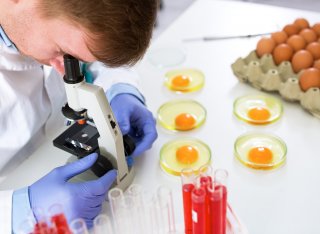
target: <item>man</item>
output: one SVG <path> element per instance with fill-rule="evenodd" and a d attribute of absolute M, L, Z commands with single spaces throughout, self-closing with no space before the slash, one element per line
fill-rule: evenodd
<path fill-rule="evenodd" d="M 131 156 L 135 157 L 150 148 L 157 136 L 154 119 L 144 105 L 144 98 L 134 85 L 135 81 L 126 68 L 114 69 L 109 68 L 135 64 L 143 55 L 149 43 L 156 14 L 157 0 L 1 0 L 0 5 L 0 132 L 0 178 L 26 158 L 45 133 L 57 128 L 60 109 L 66 100 L 61 76 L 64 72 L 63 55 L 67 53 L 84 62 L 91 63 L 89 70 L 95 78 L 95 83 L 105 86 L 107 96 L 123 134 L 130 134 L 136 137 L 137 145 Z M 83 218 L 90 227 L 94 218 L 99 212 L 106 193 L 116 176 L 116 172 L 112 171 L 94 181 L 74 184 L 66 182 L 72 177 L 90 168 L 97 159 L 97 155 L 93 154 L 73 163 L 57 168 L 30 186 L 16 191 L 0 191 L 0 233 L 18 232 L 20 223 L 27 218 L 29 211 L 41 207 L 45 213 L 50 206 L 60 202 L 69 221 L 76 218 Z M 34 212 L 32 216 L 38 222 L 41 218 L 41 214 Z"/>

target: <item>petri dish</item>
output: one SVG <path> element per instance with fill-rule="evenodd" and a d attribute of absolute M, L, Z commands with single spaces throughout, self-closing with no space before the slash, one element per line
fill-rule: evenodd
<path fill-rule="evenodd" d="M 182 138 L 175 140 L 171 141 L 163 145 L 160 152 L 160 166 L 166 173 L 177 176 L 180 176 L 181 170 L 185 168 L 191 168 L 197 173 L 201 167 L 206 164 L 210 163 L 211 157 L 211 152 L 209 147 L 203 142 L 195 138 Z"/>
<path fill-rule="evenodd" d="M 234 102 L 233 109 L 234 115 L 239 119 L 248 123 L 256 125 L 264 125 L 272 123 L 278 120 L 282 116 L 283 110 L 282 102 L 278 99 L 268 95 L 249 95 L 237 98 Z"/>
<path fill-rule="evenodd" d="M 162 47 L 164 48 L 159 48 L 151 50 L 148 54 L 147 56 L 150 63 L 155 66 L 159 68 L 162 68 L 176 66 L 181 64 L 185 61 L 186 57 L 186 55 L 182 49 L 174 47 Z"/>
<path fill-rule="evenodd" d="M 249 133 L 241 136 L 236 139 L 234 146 L 234 152 L 235 156 L 241 163 L 247 167 L 260 170 L 269 170 L 274 169 L 282 165 L 286 160 L 287 147 L 283 140 L 278 137 L 272 135 L 260 133 Z"/>
<path fill-rule="evenodd" d="M 175 100 L 166 103 L 161 106 L 160 107 L 157 114 L 158 121 L 160 125 L 169 130 L 178 131 L 186 131 L 191 130 L 197 128 L 202 125 L 205 121 L 206 117 L 206 110 L 199 102 L 192 100 Z"/>
<path fill-rule="evenodd" d="M 197 69 L 176 69 L 178 70 L 174 70 L 168 71 L 165 75 L 165 86 L 170 90 L 181 92 L 192 92 L 200 90 L 204 85 L 205 80 L 205 76 L 203 72 Z"/>

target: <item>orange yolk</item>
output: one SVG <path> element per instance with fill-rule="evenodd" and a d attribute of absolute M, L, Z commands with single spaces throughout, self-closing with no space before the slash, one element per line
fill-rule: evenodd
<path fill-rule="evenodd" d="M 185 146 L 183 146 L 177 149 L 176 153 L 176 157 L 177 161 L 183 164 L 191 164 L 197 161 L 198 159 L 198 151 L 195 147 L 187 145 Z"/>
<path fill-rule="evenodd" d="M 196 118 L 192 115 L 188 113 L 183 113 L 176 116 L 175 121 L 175 126 L 177 130 L 189 130 L 193 128 L 196 122 Z"/>
<path fill-rule="evenodd" d="M 191 80 L 190 77 L 189 77 L 185 75 L 179 75 L 175 76 L 172 80 L 171 83 L 173 87 L 187 87 L 189 85 Z"/>
<path fill-rule="evenodd" d="M 255 108 L 251 108 L 248 112 L 248 117 L 253 120 L 258 121 L 265 121 L 269 119 L 271 115 L 269 110 L 265 108 L 261 107 L 253 107 Z"/>
<path fill-rule="evenodd" d="M 248 154 L 248 160 L 253 163 L 258 164 L 267 164 L 271 163 L 273 159 L 273 155 L 272 151 L 268 148 L 264 147 L 255 147 L 250 150 Z"/>

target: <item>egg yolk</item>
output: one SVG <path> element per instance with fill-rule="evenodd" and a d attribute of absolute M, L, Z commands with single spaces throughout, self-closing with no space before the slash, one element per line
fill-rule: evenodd
<path fill-rule="evenodd" d="M 199 156 L 198 150 L 195 147 L 188 145 L 184 146 L 183 146 L 177 149 L 176 153 L 176 157 L 177 161 L 183 164 L 191 164 L 197 161 Z"/>
<path fill-rule="evenodd" d="M 265 147 L 255 147 L 250 150 L 248 154 L 248 160 L 253 163 L 258 164 L 268 164 L 272 162 L 273 158 L 273 154 L 271 150 L 269 148 Z"/>
<path fill-rule="evenodd" d="M 176 115 L 175 121 L 175 125 L 177 130 L 189 130 L 193 128 L 196 123 L 196 119 L 192 114 L 186 113 L 182 113 L 177 116 Z"/>
<path fill-rule="evenodd" d="M 249 110 L 248 113 L 247 112 L 249 118 L 256 121 L 265 121 L 269 119 L 271 115 L 269 110 L 265 108 L 261 107 L 254 107 Z"/>
<path fill-rule="evenodd" d="M 186 87 L 190 84 L 191 80 L 192 79 L 188 76 L 184 75 L 178 75 L 174 77 L 171 82 L 172 86 L 175 87 L 181 88 L 182 87 Z"/>

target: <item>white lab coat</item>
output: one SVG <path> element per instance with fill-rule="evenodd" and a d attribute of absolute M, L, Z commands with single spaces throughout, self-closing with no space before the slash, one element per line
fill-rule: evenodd
<path fill-rule="evenodd" d="M 16 167 L 22 162 L 39 146 L 46 135 L 63 125 L 63 117 L 60 111 L 66 100 L 63 81 L 61 76 L 53 69 L 47 66 L 43 66 L 31 59 L 23 56 L 16 52 L 8 48 L 0 41 L 0 184 L 9 171 Z M 96 78 L 95 83 L 102 86 L 105 90 L 115 83 L 128 83 L 137 86 L 137 75 L 129 70 L 124 68 L 120 69 L 108 69 L 99 63 L 94 63 L 90 68 Z M 0 191 L 0 234 L 11 233 L 12 191 Z"/>

